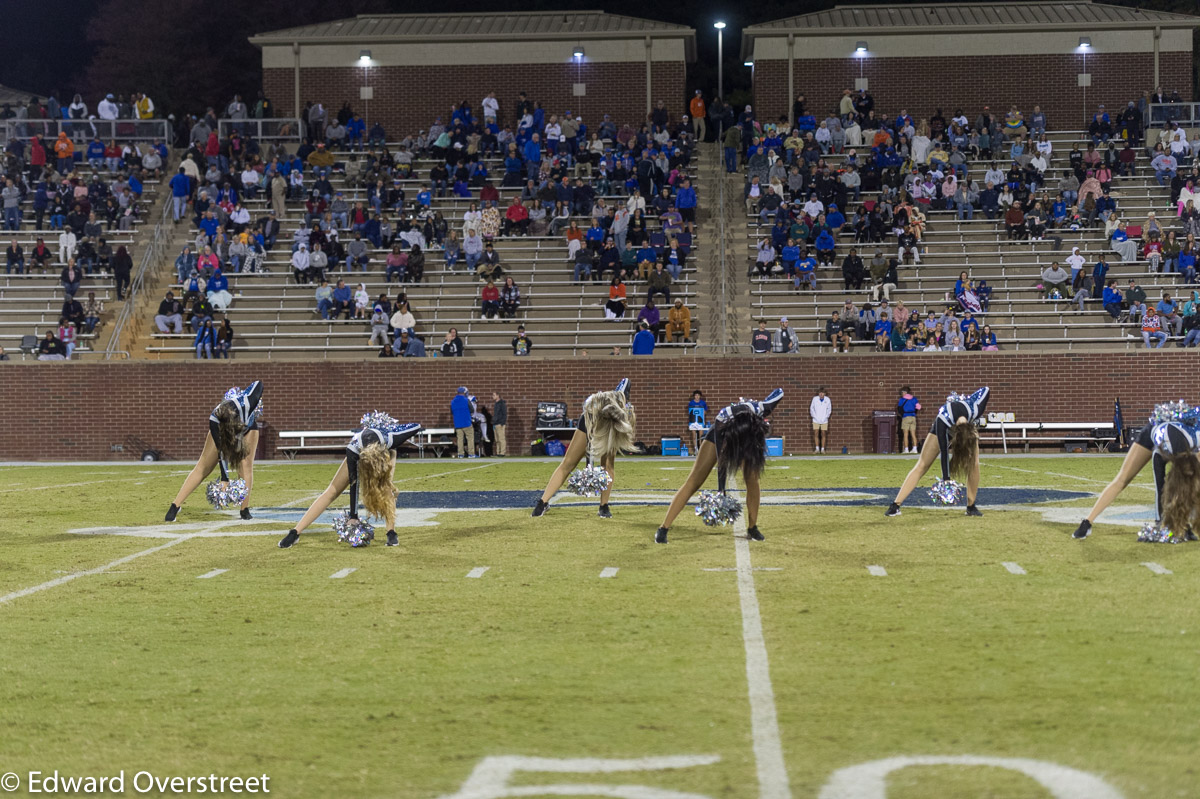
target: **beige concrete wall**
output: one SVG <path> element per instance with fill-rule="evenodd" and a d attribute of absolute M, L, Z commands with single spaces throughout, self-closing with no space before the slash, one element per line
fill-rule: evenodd
<path fill-rule="evenodd" d="M 977 33 L 953 35 L 922 35 L 916 34 L 888 35 L 882 30 L 856 36 L 797 37 L 794 45 L 796 58 L 840 58 L 852 56 L 858 40 L 867 40 L 870 56 L 879 57 L 923 56 L 1037 55 L 1076 52 L 1080 35 L 1090 36 L 1092 43 L 1091 51 L 1098 53 L 1151 53 L 1154 47 L 1152 30 L 1101 31 L 1094 32 L 1081 29 L 1076 32 Z M 777 37 L 755 39 L 753 60 L 787 59 L 787 34 Z M 1160 52 L 1192 51 L 1191 30 L 1162 30 Z"/>
<path fill-rule="evenodd" d="M 520 63 L 560 64 L 572 62 L 574 45 L 581 43 L 585 50 L 584 63 L 645 62 L 646 50 L 643 38 L 630 39 L 582 41 L 515 41 L 507 42 L 402 44 L 394 43 L 321 44 L 301 45 L 300 66 L 306 68 L 358 66 L 361 49 L 371 49 L 372 66 L 492 65 Z M 683 61 L 685 56 L 683 39 L 651 39 L 651 61 Z M 263 68 L 294 68 L 295 58 L 290 45 L 282 46 L 263 46 Z"/>

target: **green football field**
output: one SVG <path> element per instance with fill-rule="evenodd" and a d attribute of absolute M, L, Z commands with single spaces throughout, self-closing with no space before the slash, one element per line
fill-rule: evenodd
<path fill-rule="evenodd" d="M 686 477 L 689 459 L 620 459 L 610 521 L 596 517 L 595 501 L 560 495 L 545 518 L 528 515 L 554 464 L 528 460 L 401 460 L 397 467 L 400 546 L 350 549 L 319 523 L 288 551 L 275 544 L 334 473 L 334 463 L 262 463 L 256 468 L 253 523 L 208 507 L 198 490 L 171 526 L 161 519 L 190 464 L 0 466 L 0 788 L 31 796 L 30 774 L 78 778 L 124 775 L 125 795 L 180 795 L 147 780 L 266 777 L 275 797 L 481 798 L 572 794 L 647 799 L 736 797 L 842 799 L 1198 797 L 1200 544 L 1137 544 L 1135 531 L 1152 511 L 1153 485 L 1144 471 L 1083 542 L 1069 535 L 1121 461 L 1112 457 L 984 457 L 981 520 L 922 504 L 921 488 L 897 519 L 882 515 L 912 459 L 778 458 L 767 467 L 759 526 L 768 540 L 749 543 L 736 527 L 706 528 L 686 510 L 663 547 L 652 540 L 672 491 Z"/>

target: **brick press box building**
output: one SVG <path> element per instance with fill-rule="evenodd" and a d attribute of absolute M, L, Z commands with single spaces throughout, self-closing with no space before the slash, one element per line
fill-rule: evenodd
<path fill-rule="evenodd" d="M 594 129 L 605 112 L 619 124 L 638 124 L 646 118 L 654 101 L 663 100 L 673 116 L 684 112 L 686 64 L 695 60 L 695 30 L 684 26 L 596 11 L 369 15 L 257 34 L 249 41 L 261 49 L 264 89 L 280 116 L 292 116 L 309 101 L 319 101 L 334 112 L 347 100 L 372 123 L 380 120 L 391 137 L 426 129 L 438 115 L 448 122 L 451 106 L 466 100 L 477 114 L 485 92 L 494 91 L 500 104 L 500 124 L 515 124 L 513 113 L 519 91 L 540 102 L 548 114 L 570 110 Z"/>
<path fill-rule="evenodd" d="M 1192 99 L 1192 32 L 1200 23 L 1200 17 L 1077 0 L 1073 2 L 966 3 L 844 6 L 746 27 L 742 39 L 742 60 L 753 63 L 753 90 L 760 120 L 790 115 L 792 100 L 804 93 L 810 112 L 834 111 L 844 89 L 867 88 L 880 109 L 892 115 L 904 107 L 916 118 L 929 117 L 940 107 L 947 117 L 959 107 L 972 119 L 986 104 L 999 114 L 1016 104 L 1027 115 L 1036 102 L 1047 114 L 1051 127 L 1080 130 L 1102 102 L 1112 113 L 1159 85 L 1168 93 L 1177 89 L 1184 100 Z"/>

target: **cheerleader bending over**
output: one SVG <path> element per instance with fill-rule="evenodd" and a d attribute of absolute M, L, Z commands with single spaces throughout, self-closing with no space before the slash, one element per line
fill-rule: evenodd
<path fill-rule="evenodd" d="M 762 402 L 741 400 L 722 409 L 717 415 L 716 422 L 704 436 L 690 474 L 674 496 L 664 519 L 655 536 L 656 543 L 666 544 L 671 525 L 691 497 L 701 488 L 716 464 L 718 472 L 718 491 L 724 495 L 728 475 L 740 469 L 744 478 L 746 496 L 747 534 L 751 540 L 762 541 L 766 539 L 756 526 L 760 497 L 759 479 L 765 464 L 766 450 L 766 436 L 770 426 L 767 417 L 783 397 L 783 389 L 777 388 Z"/>
<path fill-rule="evenodd" d="M 1155 417 L 1166 418 L 1171 414 L 1171 407 L 1182 403 L 1156 407 L 1155 416 L 1141 431 L 1126 456 L 1118 473 L 1100 494 L 1088 515 L 1080 523 L 1072 536 L 1077 539 L 1087 538 L 1096 519 L 1147 464 L 1152 460 L 1155 485 L 1156 522 L 1158 526 L 1189 540 L 1197 540 L 1193 531 L 1200 526 L 1200 462 L 1196 455 L 1200 447 L 1200 433 L 1195 425 L 1175 420 L 1157 421 Z"/>
<path fill-rule="evenodd" d="M 550 500 L 568 478 L 574 468 L 586 456 L 589 468 L 595 461 L 613 478 L 616 453 L 632 451 L 634 442 L 636 421 L 635 409 L 629 402 L 629 379 L 624 377 L 613 391 L 598 392 L 589 396 L 584 403 L 583 411 L 562 460 L 550 479 L 548 484 L 532 511 L 531 516 L 538 517 L 546 513 Z M 599 516 L 606 519 L 612 516 L 608 506 L 612 484 L 611 479 L 600 495 Z"/>
<path fill-rule="evenodd" d="M 976 422 L 984 415 L 990 392 L 986 385 L 969 396 L 951 395 L 939 410 L 931 431 L 927 436 L 916 464 L 912 467 L 895 499 L 886 511 L 888 517 L 901 515 L 900 507 L 932 465 L 935 457 L 940 455 L 942 475 L 941 482 L 949 482 L 952 476 L 966 481 L 967 516 L 983 516 L 975 504 L 980 479 L 979 470 L 979 441 Z"/>
<path fill-rule="evenodd" d="M 350 491 L 350 518 L 358 519 L 358 502 L 360 487 L 364 506 L 371 515 L 385 519 L 387 526 L 387 546 L 396 546 L 399 542 L 394 529 L 397 492 L 393 485 L 396 454 L 403 443 L 421 431 L 422 427 L 419 423 L 407 423 L 385 428 L 367 427 L 355 433 L 346 447 L 346 455 L 326 490 L 319 496 L 299 521 L 277 545 L 281 548 L 288 548 L 297 542 L 300 534 L 310 525 L 349 487 Z"/>
<path fill-rule="evenodd" d="M 235 388 L 229 390 L 222 402 L 210 413 L 209 426 L 198 462 L 186 478 L 182 487 L 166 513 L 165 521 L 174 522 L 184 502 L 216 466 L 220 467 L 221 481 L 227 488 L 229 481 L 229 469 L 235 470 L 245 483 L 246 493 L 241 505 L 240 515 L 243 520 L 251 520 L 249 502 L 253 479 L 253 461 L 259 438 L 257 427 L 263 389 L 261 381 L 254 381 L 245 391 Z"/>

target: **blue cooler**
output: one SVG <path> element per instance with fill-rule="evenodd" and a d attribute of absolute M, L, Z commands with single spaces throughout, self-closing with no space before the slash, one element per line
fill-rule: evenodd
<path fill-rule="evenodd" d="M 784 440 L 781 436 L 774 438 L 766 438 L 766 452 L 767 456 L 783 456 L 783 444 Z"/>
<path fill-rule="evenodd" d="M 681 438 L 661 438 L 661 451 L 663 456 L 680 456 L 682 443 Z"/>

